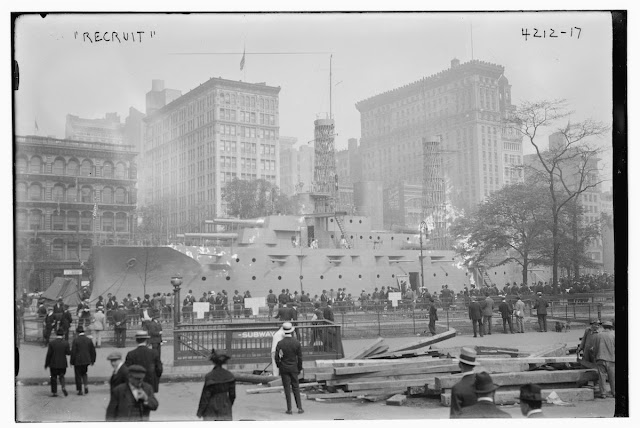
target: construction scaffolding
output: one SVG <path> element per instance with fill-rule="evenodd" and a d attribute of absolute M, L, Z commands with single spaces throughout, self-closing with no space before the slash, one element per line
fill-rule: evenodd
<path fill-rule="evenodd" d="M 338 178 L 336 173 L 335 150 L 334 142 L 335 128 L 333 119 L 319 119 L 314 122 L 315 127 L 314 134 L 314 149 L 315 153 L 314 172 L 314 180 L 311 192 L 310 192 L 315 204 L 314 213 L 330 213 L 335 212 L 335 206 L 338 194 Z"/>
<path fill-rule="evenodd" d="M 427 139 L 423 137 L 423 175 L 422 198 L 422 217 L 427 223 L 430 248 L 437 250 L 444 250 L 449 249 L 450 245 L 447 229 L 446 216 L 446 185 L 445 181 L 443 159 L 440 138 L 439 136 L 434 136 Z"/>

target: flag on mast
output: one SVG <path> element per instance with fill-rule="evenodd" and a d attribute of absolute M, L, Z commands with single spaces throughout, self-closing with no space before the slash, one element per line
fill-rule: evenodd
<path fill-rule="evenodd" d="M 35 132 L 39 131 L 38 122 L 37 124 L 37 119 L 34 119 L 34 126 Z"/>
<path fill-rule="evenodd" d="M 245 63 L 245 54 L 246 50 L 247 49 L 243 48 L 243 54 L 242 58 L 240 62 L 240 70 L 242 71 L 244 67 Z"/>

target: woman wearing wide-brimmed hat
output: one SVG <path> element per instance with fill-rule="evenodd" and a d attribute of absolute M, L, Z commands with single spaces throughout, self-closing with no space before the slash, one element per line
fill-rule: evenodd
<path fill-rule="evenodd" d="M 197 413 L 197 416 L 206 420 L 232 420 L 232 406 L 235 400 L 236 395 L 235 388 L 235 378 L 232 373 L 221 367 L 231 358 L 223 354 L 217 354 L 213 349 L 209 359 L 213 362 L 214 367 L 205 377 L 205 381 L 201 396 Z"/>

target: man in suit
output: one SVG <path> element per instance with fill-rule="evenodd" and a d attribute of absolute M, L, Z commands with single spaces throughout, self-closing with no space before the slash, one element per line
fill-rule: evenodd
<path fill-rule="evenodd" d="M 451 391 L 451 396 L 450 419 L 459 418 L 462 413 L 462 409 L 476 403 L 477 399 L 474 387 L 476 378 L 474 369 L 478 365 L 476 352 L 473 348 L 463 347 L 459 358 L 459 366 L 462 372 L 462 377 L 460 381 L 454 385 Z"/>
<path fill-rule="evenodd" d="M 502 300 L 499 305 L 498 309 L 501 314 L 503 325 L 503 331 L 506 335 L 507 331 L 506 326 L 509 325 L 510 334 L 514 334 L 513 327 L 512 319 L 511 319 L 513 311 L 511 304 L 507 301 L 505 296 L 501 296 Z"/>
<path fill-rule="evenodd" d="M 67 342 L 69 339 L 69 333 L 71 326 L 73 322 L 72 315 L 71 313 L 68 305 L 64 305 L 64 311 L 62 315 L 61 319 L 59 323 L 59 327 L 62 328 L 65 333 L 64 337 Z"/>
<path fill-rule="evenodd" d="M 53 313 L 58 323 L 60 322 L 62 318 L 62 314 L 64 313 L 64 307 L 63 298 L 59 297 L 53 307 Z"/>
<path fill-rule="evenodd" d="M 499 385 L 494 384 L 489 374 L 485 372 L 478 372 L 476 376 L 474 388 L 477 398 L 476 404 L 463 408 L 460 418 L 469 418 L 473 419 L 480 418 L 511 418 L 511 415 L 501 410 L 495 405 L 494 400 L 495 390 L 499 388 Z"/>
<path fill-rule="evenodd" d="M 429 330 L 432 336 L 436 335 L 436 322 L 438 319 L 437 312 L 437 308 L 435 304 L 434 300 L 431 296 L 429 299 Z"/>
<path fill-rule="evenodd" d="M 94 365 L 96 358 L 96 353 L 94 345 L 91 339 L 86 337 L 83 326 L 79 325 L 76 329 L 77 336 L 74 340 L 71 349 L 70 364 L 74 367 L 76 390 L 77 388 L 77 395 L 83 395 L 83 384 L 84 386 L 84 394 L 88 394 L 88 379 L 87 370 L 89 364 Z"/>
<path fill-rule="evenodd" d="M 609 321 L 602 322 L 603 331 L 595 334 L 594 341 L 592 346 L 594 358 L 597 366 L 599 377 L 599 392 L 598 397 L 602 398 L 606 398 L 605 385 L 605 380 L 608 379 L 611 391 L 611 397 L 616 398 L 615 387 L 615 332 L 613 328 L 613 324 Z"/>
<path fill-rule="evenodd" d="M 480 305 L 482 312 L 483 323 L 482 326 L 484 333 L 486 328 L 486 334 L 491 335 L 492 333 L 492 324 L 493 308 L 494 302 L 492 298 L 490 297 L 489 293 L 486 293 L 484 301 L 480 303 Z"/>
<path fill-rule="evenodd" d="M 147 341 L 150 337 L 146 331 L 142 330 L 137 332 L 136 333 L 136 337 L 137 347 L 128 353 L 125 360 L 125 363 L 129 368 L 133 365 L 140 365 L 146 369 L 145 382 L 151 385 L 156 393 L 159 391 L 159 378 L 161 377 L 163 370 L 163 366 L 158 353 L 154 350 L 148 347 Z"/>
<path fill-rule="evenodd" d="M 547 319 L 546 321 L 548 303 L 543 297 L 542 292 L 537 292 L 537 296 L 538 296 L 536 300 L 533 308 L 537 310 L 537 315 L 539 327 L 539 332 L 547 332 Z"/>
<path fill-rule="evenodd" d="M 274 294 L 272 289 L 270 289 L 268 294 L 266 300 L 269 310 L 269 320 L 273 316 L 273 312 L 276 304 L 277 304 L 278 300 L 277 296 Z"/>
<path fill-rule="evenodd" d="M 293 389 L 294 398 L 298 409 L 298 413 L 305 413 L 303 412 L 298 379 L 299 374 L 302 370 L 303 366 L 301 346 L 298 340 L 294 339 L 292 335 L 295 329 L 291 323 L 287 322 L 283 324 L 284 338 L 277 343 L 275 353 L 275 361 L 280 373 L 284 389 L 287 407 L 286 414 L 292 414 L 291 391 Z"/>
<path fill-rule="evenodd" d="M 469 317 L 472 322 L 474 337 L 477 337 L 478 331 L 479 329 L 480 336 L 483 337 L 484 333 L 484 329 L 482 321 L 482 311 L 478 302 L 477 301 L 477 297 L 473 296 L 469 305 Z"/>
<path fill-rule="evenodd" d="M 133 365 L 129 367 L 128 382 L 118 386 L 112 390 L 110 401 L 107 408 L 106 417 L 107 422 L 123 421 L 136 422 L 149 420 L 150 411 L 158 409 L 158 402 L 154 395 L 153 387 L 142 380 L 145 378 L 146 371 L 144 367 L 137 365 Z"/>
<path fill-rule="evenodd" d="M 514 308 L 514 312 L 516 317 L 516 328 L 518 333 L 524 333 L 524 323 L 525 305 L 520 295 L 518 295 L 518 299 L 516 303 Z"/>
<path fill-rule="evenodd" d="M 109 382 L 110 386 L 110 392 L 112 392 L 114 388 L 121 384 L 127 383 L 128 379 L 129 369 L 124 363 L 122 356 L 119 352 L 113 352 L 107 357 L 113 369 L 113 373 L 112 374 Z"/>
<path fill-rule="evenodd" d="M 151 321 L 147 323 L 146 328 L 150 338 L 149 338 L 148 342 L 151 346 L 152 349 L 157 351 L 160 358 L 161 354 L 162 334 L 162 326 L 159 322 L 160 314 L 158 313 L 154 313 Z"/>
<path fill-rule="evenodd" d="M 125 348 L 126 338 L 126 332 L 127 326 L 126 322 L 127 318 L 127 313 L 124 309 L 124 305 L 120 304 L 117 310 L 113 311 L 112 315 L 112 319 L 114 324 L 114 328 L 116 347 L 121 348 Z"/>
<path fill-rule="evenodd" d="M 57 397 L 57 382 L 59 379 L 63 395 L 67 396 L 65 380 L 66 369 L 68 365 L 66 356 L 71 354 L 69 343 L 63 339 L 64 332 L 62 329 L 58 329 L 56 333 L 56 338 L 49 343 L 44 367 L 50 369 L 50 381 L 52 397 Z"/>
<path fill-rule="evenodd" d="M 532 383 L 520 386 L 520 408 L 523 415 L 527 418 L 545 418 L 541 408 L 542 406 L 542 402 L 541 387 L 538 385 Z"/>
<path fill-rule="evenodd" d="M 57 330 L 58 324 L 52 308 L 49 308 L 44 318 L 43 325 L 43 338 L 44 342 L 43 346 L 46 347 L 49 345 L 52 331 Z"/>

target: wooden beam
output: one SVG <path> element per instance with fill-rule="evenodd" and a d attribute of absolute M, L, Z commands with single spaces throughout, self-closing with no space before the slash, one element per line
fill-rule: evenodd
<path fill-rule="evenodd" d="M 384 340 L 384 339 L 380 337 L 370 344 L 364 347 L 352 354 L 344 358 L 347 359 L 354 360 L 363 358 L 367 355 L 374 349 L 378 347 Z"/>
<path fill-rule="evenodd" d="M 413 359 L 390 361 L 375 361 L 381 364 L 374 364 L 350 367 L 338 367 L 334 368 L 334 373 L 337 375 L 344 375 L 377 372 L 385 370 L 392 370 L 408 368 L 420 368 L 427 369 L 433 367 L 447 366 L 454 364 L 457 366 L 457 360 L 449 359 L 432 359 L 417 361 Z"/>
<path fill-rule="evenodd" d="M 530 357 L 508 358 L 482 358 L 482 365 L 489 363 L 500 362 L 508 361 L 510 363 L 517 363 L 536 364 L 543 365 L 541 364 L 560 363 L 573 363 L 577 362 L 576 356 L 563 356 L 559 357 Z"/>
<path fill-rule="evenodd" d="M 508 373 L 497 373 L 490 375 L 494 383 L 501 386 L 512 385 L 523 385 L 528 383 L 545 384 L 550 384 L 572 382 L 578 382 L 594 380 L 598 379 L 598 371 L 586 369 L 588 370 L 567 370 L 545 371 L 514 372 Z M 450 389 L 461 379 L 462 375 L 452 375 L 444 376 L 438 375 L 435 380 L 435 385 L 436 389 Z"/>
<path fill-rule="evenodd" d="M 353 367 L 384 364 L 394 364 L 398 363 L 398 360 L 372 359 L 341 359 L 339 360 L 315 360 L 316 368 L 323 368 L 330 367 L 331 369 L 339 367 Z M 410 359 L 412 362 L 433 361 L 439 360 L 430 356 L 422 356 Z"/>
<path fill-rule="evenodd" d="M 346 387 L 351 391 L 354 391 L 366 389 L 380 389 L 396 387 L 405 389 L 411 386 L 422 386 L 429 383 L 433 383 L 436 375 L 415 377 L 414 379 L 408 380 L 394 380 L 386 381 L 364 382 L 351 382 L 345 383 Z"/>
<path fill-rule="evenodd" d="M 556 345 L 549 347 L 537 352 L 530 354 L 530 357 L 545 357 L 547 356 L 552 357 L 565 356 L 567 353 L 566 344 L 556 344 Z"/>
<path fill-rule="evenodd" d="M 247 389 L 246 392 L 248 394 L 253 394 L 268 393 L 279 392 L 284 390 L 284 386 L 276 386 L 274 387 L 267 387 L 263 388 Z M 307 383 L 300 383 L 300 389 L 320 386 L 320 384 L 316 382 L 311 382 Z"/>
<path fill-rule="evenodd" d="M 307 394 L 307 399 L 312 400 L 317 399 L 315 398 L 330 400 L 334 399 L 347 398 L 351 398 L 362 397 L 368 394 L 391 394 L 391 395 L 404 392 L 406 390 L 403 388 L 393 388 L 391 389 L 381 389 L 363 390 L 347 392 L 327 393 Z"/>
<path fill-rule="evenodd" d="M 409 358 L 424 357 L 428 356 L 434 358 L 438 358 L 440 354 L 439 352 L 427 350 L 421 350 L 413 350 L 394 352 L 389 352 L 377 355 L 370 356 L 369 359 L 378 359 L 376 360 L 385 359 L 398 359 Z"/>
<path fill-rule="evenodd" d="M 590 388 L 579 388 L 557 389 L 541 389 L 542 400 L 546 400 L 551 392 L 555 391 L 562 400 L 566 402 L 589 401 L 594 401 L 594 391 Z M 495 405 L 516 404 L 519 400 L 519 390 L 507 391 L 502 391 L 498 389 L 495 394 L 494 399 Z M 451 403 L 451 392 L 449 391 L 441 394 L 441 404 L 444 406 L 450 407 Z"/>
<path fill-rule="evenodd" d="M 394 353 L 402 351 L 414 350 L 440 342 L 456 336 L 457 333 L 455 329 L 451 329 L 447 331 L 425 339 L 419 341 L 407 346 L 403 346 L 390 352 Z"/>

